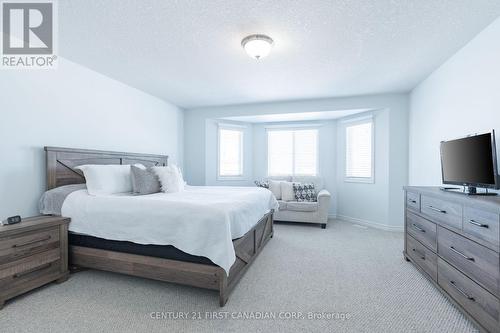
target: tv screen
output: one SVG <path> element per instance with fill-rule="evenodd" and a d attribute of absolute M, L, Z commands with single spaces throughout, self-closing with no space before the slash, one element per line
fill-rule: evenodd
<path fill-rule="evenodd" d="M 472 136 L 460 139 L 443 142 L 441 144 L 441 155 L 443 183 L 448 184 L 462 185 L 484 187 L 497 188 L 497 177 L 496 158 L 494 132 Z"/>

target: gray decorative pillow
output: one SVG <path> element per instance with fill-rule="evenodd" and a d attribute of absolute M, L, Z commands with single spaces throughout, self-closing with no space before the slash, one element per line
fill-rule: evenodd
<path fill-rule="evenodd" d="M 146 169 L 131 165 L 131 174 L 133 193 L 139 195 L 143 195 L 157 193 L 161 191 L 160 183 L 158 177 L 151 167 Z"/>
<path fill-rule="evenodd" d="M 255 182 L 254 180 L 255 185 L 259 187 L 263 187 L 264 188 L 269 189 L 269 182 L 267 181 L 260 181 L 256 180 Z"/>
<path fill-rule="evenodd" d="M 309 202 L 315 202 L 317 201 L 317 197 L 315 187 L 316 186 L 312 183 L 293 183 L 293 190 L 297 201 L 302 202 L 306 201 Z"/>

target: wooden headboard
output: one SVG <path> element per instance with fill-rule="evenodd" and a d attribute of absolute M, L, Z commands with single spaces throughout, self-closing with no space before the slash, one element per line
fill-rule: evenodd
<path fill-rule="evenodd" d="M 45 147 L 47 171 L 47 189 L 51 189 L 57 187 L 65 185 L 85 183 L 85 179 L 81 171 L 73 169 L 79 165 L 92 164 L 115 164 L 120 165 L 140 163 L 146 166 L 166 166 L 168 162 L 168 156 L 164 155 L 158 155 L 133 153 L 116 152 L 52 147 Z"/>

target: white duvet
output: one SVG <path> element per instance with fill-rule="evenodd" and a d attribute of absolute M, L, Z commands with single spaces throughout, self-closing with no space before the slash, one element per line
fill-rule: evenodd
<path fill-rule="evenodd" d="M 228 273 L 236 258 L 232 240 L 241 237 L 248 231 L 270 210 L 278 208 L 278 203 L 270 191 L 259 187 L 229 187 L 187 186 L 185 191 L 176 193 L 160 193 L 142 196 L 136 196 L 129 194 L 92 196 L 85 190 L 75 191 L 68 196 L 62 205 L 62 215 L 72 219 L 68 229 L 73 232 L 111 240 L 128 241 L 140 244 L 171 245 L 189 254 L 206 257 Z"/>

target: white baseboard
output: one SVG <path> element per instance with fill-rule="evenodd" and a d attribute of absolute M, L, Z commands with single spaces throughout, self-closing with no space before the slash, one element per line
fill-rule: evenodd
<path fill-rule="evenodd" d="M 383 224 L 376 222 L 347 216 L 341 215 L 337 215 L 335 218 L 339 220 L 345 221 L 350 223 L 357 224 L 365 226 L 388 231 L 399 232 L 403 232 L 404 230 L 404 226 L 395 226 Z"/>

